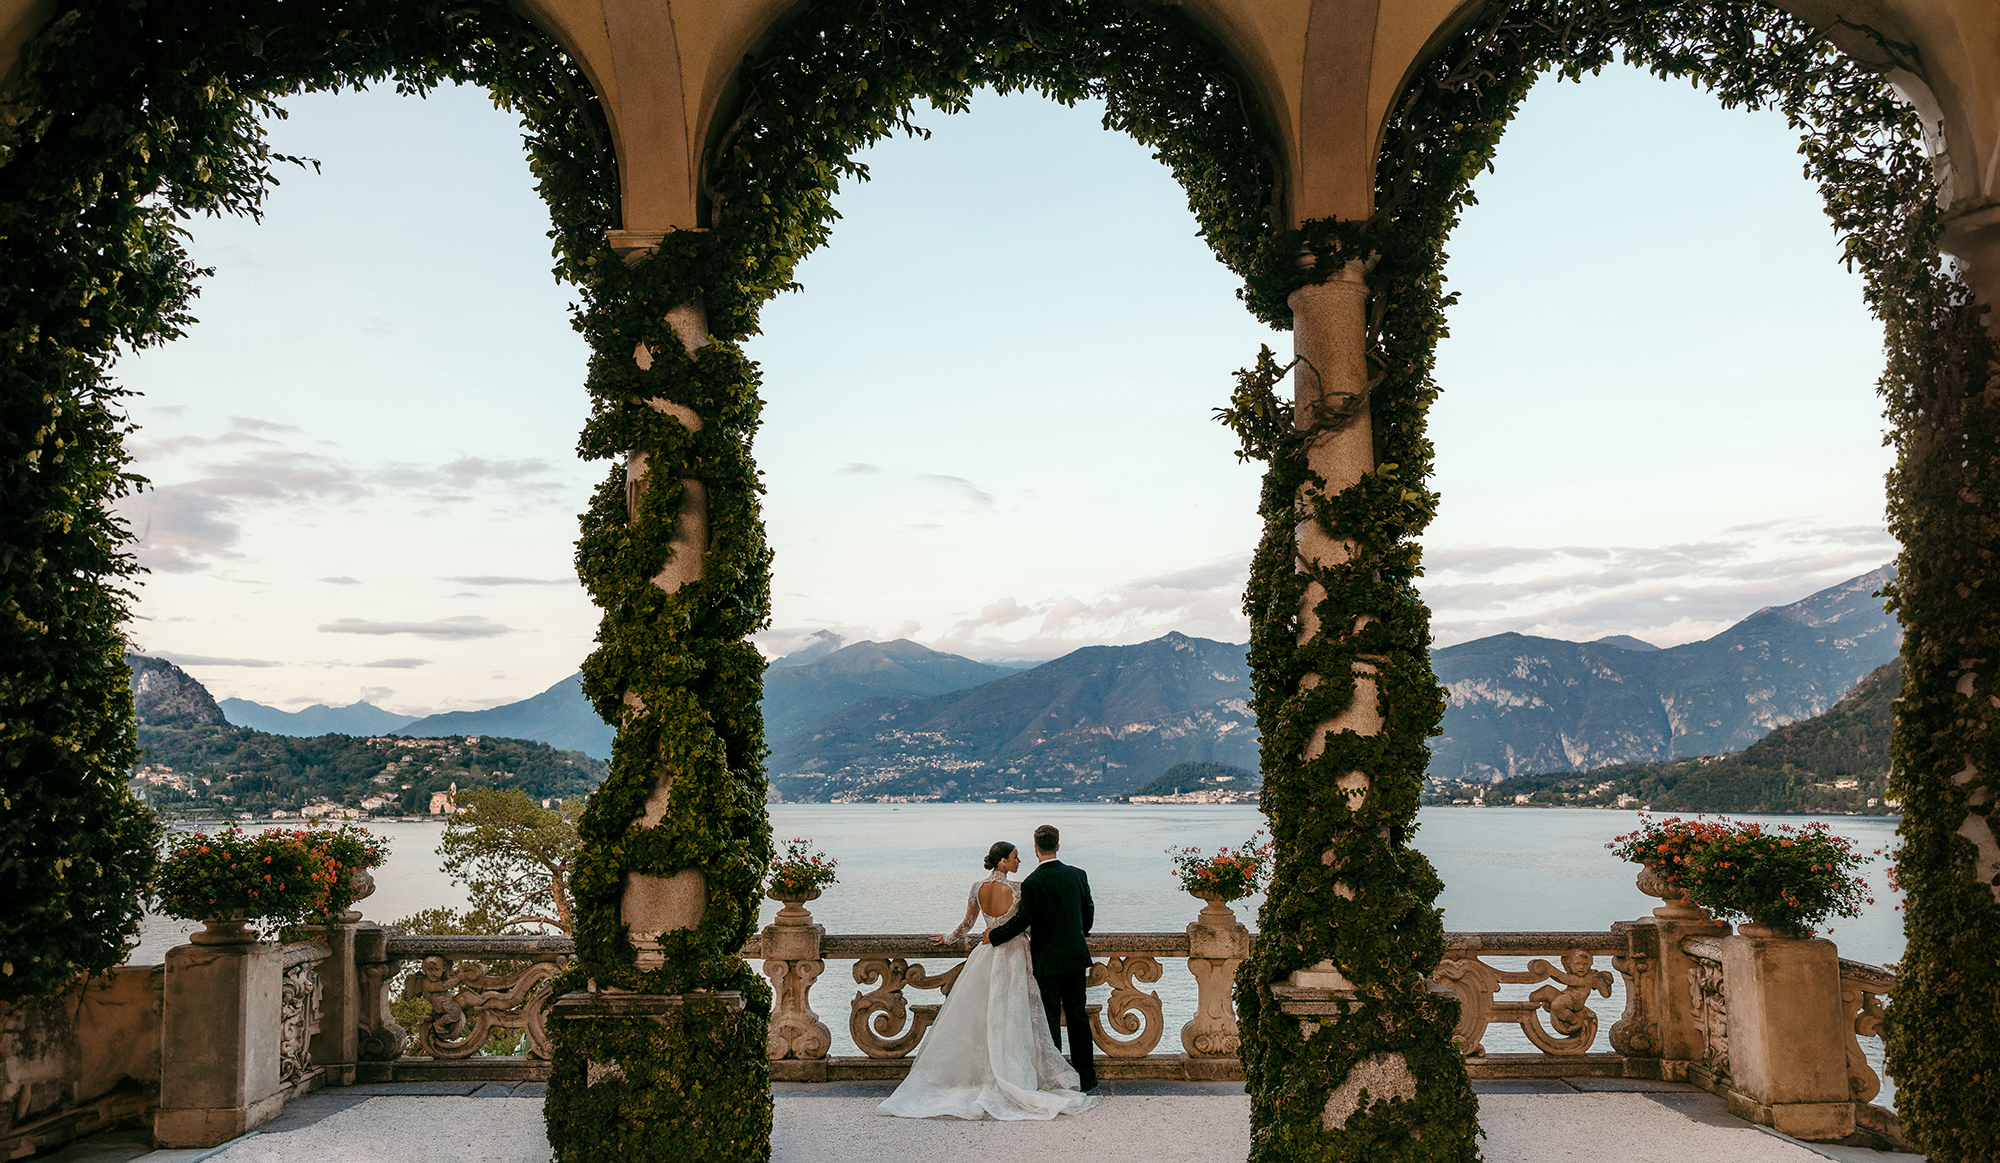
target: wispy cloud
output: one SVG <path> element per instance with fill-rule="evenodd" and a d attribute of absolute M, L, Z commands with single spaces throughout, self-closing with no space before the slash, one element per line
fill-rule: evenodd
<path fill-rule="evenodd" d="M 1576 641 L 1627 633 L 1665 647 L 1709 637 L 1764 606 L 1785 604 L 1875 568 L 1894 557 L 1897 546 L 1880 526 L 1819 527 L 1790 522 L 1765 522 L 1723 530 L 1739 536 L 1655 546 L 1449 547 L 1426 550 L 1427 577 L 1419 584 L 1433 612 L 1433 634 L 1441 647 L 1507 630 Z"/>
<path fill-rule="evenodd" d="M 155 652 L 153 656 L 163 658 L 180 666 L 215 667 L 271 668 L 287 665 L 281 661 L 246 658 L 235 658 L 163 652 Z"/>
<path fill-rule="evenodd" d="M 358 579 L 347 576 L 337 576 L 335 577 L 324 577 L 317 579 L 324 583 L 338 585 L 356 585 L 361 584 Z"/>
<path fill-rule="evenodd" d="M 431 660 L 416 658 L 388 658 L 360 664 L 363 668 L 414 669 L 432 664 Z"/>
<path fill-rule="evenodd" d="M 915 477 L 919 482 L 942 488 L 977 507 L 989 509 L 995 505 L 995 497 L 966 479 L 958 476 L 941 474 L 923 473 Z"/>
<path fill-rule="evenodd" d="M 318 632 L 378 636 L 402 634 L 448 640 L 479 639 L 499 636 L 515 632 L 512 628 L 479 616 L 459 616 L 424 622 L 381 622 L 355 618 L 346 618 L 318 625 Z"/>
<path fill-rule="evenodd" d="M 836 470 L 838 475 L 859 475 L 878 474 L 884 471 L 878 466 L 873 464 L 861 462 L 850 462 Z"/>
<path fill-rule="evenodd" d="M 1129 580 L 1091 598 L 1068 595 L 1024 603 L 1010 597 L 988 604 L 975 615 L 957 621 L 932 644 L 936 649 L 985 658 L 1037 659 L 1052 657 L 1086 645 L 1128 643 L 1148 640 L 1175 629 L 1193 636 L 1229 641 L 1246 641 L 1249 626 L 1241 611 L 1242 592 L 1248 576 L 1247 559 L 1235 557 Z"/>
<path fill-rule="evenodd" d="M 444 577 L 443 580 L 465 585 L 488 587 L 521 585 L 546 586 L 575 585 L 579 583 L 575 577 L 553 578 L 533 578 L 489 575 Z"/>

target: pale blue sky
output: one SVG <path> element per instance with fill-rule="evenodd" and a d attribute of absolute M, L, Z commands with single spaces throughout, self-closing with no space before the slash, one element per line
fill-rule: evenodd
<path fill-rule="evenodd" d="M 273 144 L 324 161 L 325 173 L 288 175 L 263 224 L 196 222 L 196 257 L 215 268 L 189 339 L 121 364 L 136 400 L 138 467 L 157 487 L 128 506 L 149 565 L 134 638 L 185 665 L 216 692 L 286 706 L 363 699 L 415 714 L 525 698 L 577 669 L 596 619 L 570 568 L 576 515 L 605 466 L 575 462 L 584 352 L 548 266 L 545 222 L 510 122 L 475 92 L 446 91 L 425 102 L 378 92 L 297 99 Z M 987 94 L 962 117 L 922 116 L 934 139 L 884 142 L 868 158 L 876 180 L 842 192 L 834 242 L 800 269 L 804 289 L 772 304 L 750 353 L 762 363 L 768 404 L 759 446 L 776 568 L 773 652 L 820 628 L 857 638 L 899 635 L 979 658 L 1048 658 L 1085 643 L 1138 641 L 1172 629 L 1241 642 L 1240 588 L 1255 527 L 1256 467 L 1240 465 L 1211 413 L 1260 342 L 1289 346 L 1245 315 L 1165 170 L 1086 110 Z M 1426 541 L 1440 643 L 1509 629 L 1579 638 L 1630 632 L 1665 645 L 1706 636 L 1750 612 L 1873 568 L 1895 552 L 1882 527 L 1878 339 L 1778 117 L 1727 111 L 1687 88 L 1619 69 L 1585 83 L 1537 87 L 1451 247 L 1452 337 L 1441 350 L 1434 428 L 1443 511 Z"/>

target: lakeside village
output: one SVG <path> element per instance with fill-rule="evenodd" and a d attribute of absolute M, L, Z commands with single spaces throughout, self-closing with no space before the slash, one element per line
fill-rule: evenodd
<path fill-rule="evenodd" d="M 237 765 L 228 758 L 209 758 L 205 763 L 181 758 L 179 767 L 162 761 L 144 762 L 131 769 L 128 786 L 134 795 L 170 816 L 213 816 L 220 812 L 241 822 L 297 820 L 394 820 L 418 822 L 443 820 L 455 812 L 460 778 L 470 785 L 515 786 L 545 782 L 525 778 L 526 773 L 480 762 L 482 754 L 496 744 L 551 751 L 545 744 L 471 736 L 459 738 L 368 737 L 345 741 L 380 754 L 379 768 L 356 787 L 324 764 L 309 764 L 296 775 L 305 788 L 287 797 L 259 755 Z M 537 789 L 524 787 L 543 806 L 555 806 L 564 796 L 534 793 Z M 580 779 L 582 793 L 602 780 L 601 769 Z M 555 752 L 563 766 L 575 766 L 580 753 Z"/>

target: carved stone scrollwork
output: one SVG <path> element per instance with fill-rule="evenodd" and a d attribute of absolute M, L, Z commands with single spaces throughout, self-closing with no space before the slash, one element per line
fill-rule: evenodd
<path fill-rule="evenodd" d="M 418 1055 L 446 1059 L 468 1058 L 480 1052 L 494 1029 L 521 1029 L 528 1038 L 527 1057 L 547 1060 L 551 1054 L 545 1027 L 547 1006 L 552 999 L 550 991 L 539 987 L 562 971 L 559 957 L 539 956 L 520 971 L 490 976 L 479 962 L 457 962 L 436 954 L 423 958 L 420 971 L 410 977 L 403 989 L 404 998 L 426 1000 L 431 1011 L 416 1033 Z"/>
<path fill-rule="evenodd" d="M 1701 1064 L 1718 1078 L 1729 1076 L 1729 1063 L 1727 1032 L 1727 1010 L 1723 968 L 1720 963 L 1696 957 L 1688 971 L 1692 1015 L 1695 1027 L 1702 1035 Z"/>
<path fill-rule="evenodd" d="M 1539 958 L 1531 960 L 1525 972 L 1500 970 L 1472 957 L 1446 957 L 1431 979 L 1450 988 L 1461 1000 L 1461 1016 L 1454 1038 L 1468 1056 L 1479 1057 L 1486 1053 L 1483 1041 L 1487 1027 L 1494 1020 L 1516 1023 L 1535 1046 L 1547 1054 L 1576 1055 L 1587 1053 L 1596 1036 L 1599 1018 L 1586 1004 L 1593 989 L 1609 998 L 1612 981 L 1610 972 L 1594 969 L 1594 954 L 1580 949 L 1564 953 L 1561 967 Z M 1501 984 L 1534 984 L 1548 981 L 1522 1001 L 1498 1001 L 1494 998 Z M 1540 1015 L 1547 1012 L 1554 1034 L 1542 1026 Z"/>
<path fill-rule="evenodd" d="M 769 1057 L 774 1061 L 785 1058 L 824 1059 L 831 1047 L 831 1032 L 808 1003 L 811 984 L 824 972 L 824 960 L 765 960 L 762 971 L 773 987 L 774 1004 L 767 1040 Z"/>
<path fill-rule="evenodd" d="M 1868 1062 L 1858 1039 L 1862 1036 L 1880 1037 L 1885 1013 L 1880 995 L 1866 987 L 1864 983 L 1843 977 L 1841 984 L 1841 995 L 1844 1015 L 1853 1019 L 1846 1023 L 1847 1063 L 1850 1088 L 1854 1102 L 1869 1103 L 1879 1094 L 1881 1087 L 1880 1077 Z"/>
<path fill-rule="evenodd" d="M 858 992 L 851 1003 L 850 1033 L 858 1048 L 872 1058 L 902 1058 L 912 1052 L 937 1015 L 937 1006 L 909 1006 L 903 994 L 904 988 L 939 989 L 947 996 L 965 965 L 961 961 L 944 973 L 932 977 L 922 964 L 913 964 L 903 958 L 858 958 L 853 969 L 854 981 L 861 984 L 879 983 L 872 991 Z"/>
<path fill-rule="evenodd" d="M 1563 955 L 1561 970 L 1542 959 L 1530 961 L 1529 972 L 1561 984 L 1544 985 L 1530 994 L 1529 1001 L 1549 1014 L 1550 1024 L 1560 1037 L 1547 1035 L 1531 1014 L 1521 1022 L 1522 1029 L 1536 1046 L 1550 1054 L 1583 1054 L 1595 1040 L 1599 1018 L 1587 1005 L 1593 989 L 1606 998 L 1611 996 L 1612 977 L 1609 972 L 1594 969 L 1594 955 L 1581 951 L 1571 951 Z"/>
<path fill-rule="evenodd" d="M 1093 1042 L 1109 1056 L 1118 1058 L 1143 1057 L 1156 1047 L 1163 1034 L 1163 1016 L 1161 999 L 1156 991 L 1140 991 L 1132 982 L 1157 982 L 1163 974 L 1162 966 L 1155 957 L 1146 955 L 1109 956 L 1105 961 L 1093 963 L 1086 981 L 1086 987 L 1107 984 L 1112 986 L 1111 995 L 1101 1011 L 1092 1015 Z M 1112 1030 L 1126 1037 L 1115 1037 L 1104 1027 L 1107 1020 Z"/>
<path fill-rule="evenodd" d="M 280 1079 L 286 1086 L 297 1082 L 312 1070 L 310 1047 L 312 1037 L 319 1032 L 322 994 L 321 980 L 312 963 L 301 963 L 283 970 L 281 995 Z"/>
<path fill-rule="evenodd" d="M 1454 1034 L 1454 1040 L 1466 1055 L 1472 1057 L 1485 1056 L 1483 1037 L 1493 1015 L 1493 999 L 1501 982 L 1500 971 L 1474 958 L 1448 958 L 1441 961 L 1431 979 L 1450 988 L 1461 1002 L 1460 1020 Z"/>

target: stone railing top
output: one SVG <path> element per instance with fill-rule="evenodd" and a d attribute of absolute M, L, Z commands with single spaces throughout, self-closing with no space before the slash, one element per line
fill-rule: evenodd
<path fill-rule="evenodd" d="M 1446 932 L 1445 937 L 1450 952 L 1470 952 L 1501 955 L 1512 953 L 1558 953 L 1574 950 L 1625 953 L 1629 940 L 1625 933 L 1612 931 L 1530 931 L 1526 932 Z"/>
<path fill-rule="evenodd" d="M 387 941 L 388 955 L 402 960 L 434 955 L 456 958 L 480 955 L 517 958 L 574 953 L 574 939 L 561 935 L 487 935 L 441 936 L 391 934 Z M 1628 938 L 1623 933 L 1611 931 L 1528 931 L 1520 932 L 1455 932 L 1444 935 L 1450 952 L 1494 955 L 1555 953 L 1577 950 L 1596 952 L 1625 952 Z M 832 959 L 888 956 L 958 958 L 968 955 L 975 939 L 939 945 L 931 942 L 929 934 L 823 934 L 820 956 Z M 1189 937 L 1184 932 L 1100 932 L 1088 937 L 1089 951 L 1096 955 L 1152 955 L 1178 958 L 1190 956 Z M 1721 957 L 1712 937 L 1688 937 L 1682 947 L 1698 956 Z M 746 959 L 763 957 L 762 935 L 752 937 L 739 951 Z M 1867 972 L 1887 976 L 1885 969 L 1844 961 L 1843 966 L 1856 966 L 1853 976 Z"/>
<path fill-rule="evenodd" d="M 574 939 L 565 935 L 462 935 L 444 936 L 395 934 L 388 939 L 387 952 L 391 958 L 410 959 L 439 955 L 453 959 L 478 955 L 512 958 L 523 958 L 546 954 L 563 955 L 574 953 Z"/>
<path fill-rule="evenodd" d="M 1893 993 L 1897 984 L 1896 972 L 1883 967 L 1842 958 L 1838 961 L 1843 982 L 1853 981 L 1867 991 L 1878 993 Z"/>
<path fill-rule="evenodd" d="M 1711 936 L 1687 936 L 1681 942 L 1681 950 L 1691 956 L 1711 961 L 1720 962 L 1723 956 L 1720 938 Z"/>
<path fill-rule="evenodd" d="M 302 964 L 316 963 L 325 960 L 331 956 L 331 950 L 328 945 L 316 942 L 302 942 L 284 944 L 282 962 L 284 968 L 289 969 Z"/>

